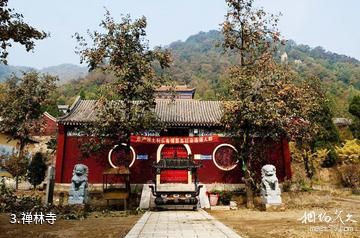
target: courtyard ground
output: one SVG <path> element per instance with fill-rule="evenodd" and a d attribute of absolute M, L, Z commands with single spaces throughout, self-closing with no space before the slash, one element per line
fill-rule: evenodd
<path fill-rule="evenodd" d="M 338 238 L 343 237 L 360 238 L 360 195 L 344 196 L 334 195 L 328 192 L 305 192 L 303 193 L 284 194 L 283 199 L 287 204 L 285 211 L 277 212 L 266 212 L 258 210 L 251 210 L 243 208 L 231 211 L 209 211 L 210 214 L 245 238 L 247 237 L 254 238 L 266 238 L 270 237 L 275 238 Z M 358 222 L 346 222 L 348 214 L 354 215 L 350 219 Z M 306 212 L 307 224 L 301 222 L 305 221 L 302 218 Z M 334 231 L 335 228 L 342 229 L 344 232 Z M 331 229 L 331 231 L 326 231 L 323 229 Z M 312 214 L 316 216 L 314 221 Z M 331 217 L 332 221 L 327 220 Z M 346 223 L 342 224 L 341 220 Z M 323 218 L 322 222 L 319 220 Z M 336 216 L 340 213 L 339 217 Z"/>
<path fill-rule="evenodd" d="M 10 214 L 6 214 L 4 213 L 0 214 L 0 238 L 15 238 L 19 237 L 24 238 L 30 237 L 53 238 L 67 238 L 73 237 L 96 238 L 100 237 L 107 238 L 120 238 L 125 236 L 141 216 L 142 215 L 128 215 L 121 212 L 112 212 L 111 215 L 104 216 L 102 213 L 94 212 L 87 218 L 83 220 L 63 220 L 63 219 L 55 221 L 53 225 L 47 224 L 10 224 Z"/>
<path fill-rule="evenodd" d="M 259 238 L 266 238 L 270 237 L 275 238 L 321 238 L 334 238 L 347 237 L 351 238 L 360 237 L 360 195 L 346 195 L 342 192 L 313 191 L 311 192 L 291 192 L 281 194 L 286 207 L 285 211 L 277 212 L 266 212 L 255 209 L 251 210 L 240 207 L 239 210 L 227 211 L 207 211 L 214 217 L 227 226 L 231 228 L 242 237 Z M 11 219 L 10 214 L 4 213 L 0 213 L 0 238 L 7 237 L 11 238 L 18 237 L 41 237 L 45 238 L 68 237 L 124 237 L 132 228 L 142 215 L 133 215 L 119 211 L 106 213 L 98 212 L 92 212 L 86 219 L 80 220 L 68 220 L 60 219 L 55 221 L 54 225 L 45 224 L 41 225 L 37 224 L 10 224 Z M 325 231 L 314 231 L 314 229 L 324 229 L 324 227 L 347 229 L 351 227 L 352 231 L 335 232 Z M 307 222 L 302 224 L 304 214 L 306 214 Z M 182 224 L 186 231 L 188 223 L 186 222 Z M 330 218 L 335 221 L 327 223 L 325 220 Z M 313 218 L 312 214 L 316 215 L 314 224 L 312 222 Z M 336 216 L 336 211 L 340 212 L 340 217 Z M 349 218 L 355 222 L 345 221 Z M 349 213 L 352 217 L 347 217 Z M 324 221 L 319 221 L 321 217 Z M 345 223 L 343 225 L 340 219 Z M 191 226 L 195 224 L 190 222 Z M 215 236 L 209 237 L 216 238 Z"/>

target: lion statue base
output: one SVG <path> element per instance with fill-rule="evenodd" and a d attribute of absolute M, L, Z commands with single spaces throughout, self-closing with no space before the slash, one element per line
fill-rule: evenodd
<path fill-rule="evenodd" d="M 70 205 L 77 204 L 83 204 L 87 203 L 88 197 L 88 190 L 87 192 L 88 186 L 88 168 L 86 165 L 82 164 L 76 164 L 74 167 L 73 171 L 73 175 L 71 181 L 71 185 L 69 193 L 69 198 L 68 202 Z"/>
<path fill-rule="evenodd" d="M 262 166 L 261 172 L 262 176 L 261 185 L 261 192 L 262 200 L 263 204 L 280 205 L 282 202 L 281 196 L 281 191 L 279 185 L 278 179 L 276 176 L 276 169 L 274 165 L 269 164 Z"/>

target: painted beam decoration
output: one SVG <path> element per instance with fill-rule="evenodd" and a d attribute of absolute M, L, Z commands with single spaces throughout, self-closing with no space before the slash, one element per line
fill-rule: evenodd
<path fill-rule="evenodd" d="M 148 136 L 131 136 L 131 143 L 139 143 L 158 144 L 190 144 L 199 143 L 214 142 L 218 142 L 219 140 L 219 136 L 215 135 L 211 135 L 213 136 L 207 136 L 187 137 L 176 137 Z"/>

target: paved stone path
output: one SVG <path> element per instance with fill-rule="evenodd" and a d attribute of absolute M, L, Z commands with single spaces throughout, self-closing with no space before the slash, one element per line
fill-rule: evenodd
<path fill-rule="evenodd" d="M 149 211 L 145 213 L 130 231 L 125 238 L 146 238 L 153 237 L 162 238 L 164 237 L 173 238 L 242 238 L 228 227 L 214 218 L 202 209 L 201 209 L 197 211 Z"/>

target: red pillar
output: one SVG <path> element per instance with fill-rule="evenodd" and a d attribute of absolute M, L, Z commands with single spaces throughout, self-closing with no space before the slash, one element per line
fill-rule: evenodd
<path fill-rule="evenodd" d="M 282 147 L 284 163 L 285 172 L 285 176 L 287 179 L 291 179 L 292 175 L 291 166 L 291 158 L 290 154 L 289 143 L 287 139 L 283 139 L 282 142 Z"/>
<path fill-rule="evenodd" d="M 66 133 L 65 126 L 60 124 L 58 126 L 57 146 L 56 164 L 55 167 L 55 182 L 57 183 L 61 183 L 63 180 L 63 167 L 65 151 Z"/>

